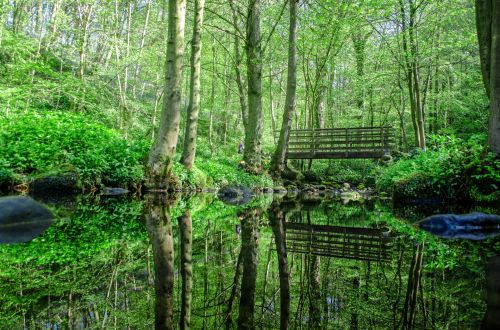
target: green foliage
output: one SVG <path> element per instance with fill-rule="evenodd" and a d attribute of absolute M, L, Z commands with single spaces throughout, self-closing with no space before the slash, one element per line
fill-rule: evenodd
<path fill-rule="evenodd" d="M 149 145 L 143 141 L 138 141 L 131 143 L 125 140 L 116 132 L 92 121 L 89 117 L 76 114 L 59 112 L 50 112 L 32 113 L 0 117 L 0 163 L 5 171 L 35 176 L 61 168 L 74 169 L 85 185 L 92 185 L 103 183 L 118 185 L 126 185 L 143 180 L 143 168 L 142 161 Z"/>
<path fill-rule="evenodd" d="M 392 190 L 395 186 L 403 187 L 409 195 L 424 191 L 436 193 L 442 197 L 455 198 L 473 197 L 477 198 L 481 195 L 490 196 L 485 198 L 493 199 L 495 195 L 498 196 L 498 188 L 500 184 L 500 162 L 493 154 L 487 153 L 484 144 L 485 135 L 475 135 L 466 141 L 453 136 L 432 136 L 429 145 L 429 151 L 418 151 L 415 155 L 403 157 L 389 167 L 381 168 L 377 181 L 377 189 L 382 190 Z"/>

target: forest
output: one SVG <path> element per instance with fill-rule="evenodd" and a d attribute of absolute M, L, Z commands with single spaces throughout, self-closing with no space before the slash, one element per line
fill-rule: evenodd
<path fill-rule="evenodd" d="M 297 170 L 314 172 L 329 183 L 380 181 L 379 189 L 390 191 L 397 180 L 428 181 L 439 191 L 445 186 L 455 188 L 450 194 L 466 191 L 467 196 L 450 196 L 495 200 L 498 180 L 499 124 L 495 37 L 497 22 L 489 1 L 326 1 L 253 1 L 249 2 L 116 1 L 4 1 L 1 9 L 0 52 L 1 118 L 0 182 L 4 188 L 25 185 L 37 177 L 58 174 L 76 174 L 78 187 L 91 191 L 106 186 L 165 188 L 220 186 L 236 181 L 256 187 L 282 187 L 284 176 L 297 182 Z M 387 127 L 391 129 L 390 146 L 385 146 L 386 161 L 287 159 L 288 143 L 295 129 L 321 133 L 321 129 L 361 128 L 366 127 Z M 342 150 L 345 145 L 331 144 L 319 147 Z M 245 148 L 239 156 L 239 143 Z M 310 142 L 305 136 L 303 146 Z"/>
<path fill-rule="evenodd" d="M 52 215 L 44 228 L 28 240 L 12 237 L 6 218 L 11 209 L 0 210 L 0 329 L 202 329 L 331 329 L 392 329 L 494 328 L 500 291 L 491 280 L 500 273 L 499 207 L 500 193 L 500 4 L 495 0 L 95 0 L 0 0 L 0 197 L 0 205 L 30 195 Z M 489 219 L 485 228 L 472 230 L 427 228 L 419 221 L 443 214 L 454 221 L 456 214 L 479 214 Z"/>

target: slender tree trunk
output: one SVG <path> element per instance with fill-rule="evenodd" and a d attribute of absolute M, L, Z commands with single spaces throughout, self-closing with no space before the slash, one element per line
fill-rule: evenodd
<path fill-rule="evenodd" d="M 500 156 L 500 3 L 496 0 L 476 0 L 476 17 L 482 73 L 486 91 L 489 96 L 490 102 L 490 111 L 488 135 L 488 145 L 490 150 Z"/>
<path fill-rule="evenodd" d="M 288 329 L 290 308 L 290 276 L 288 268 L 287 251 L 286 249 L 285 216 L 282 209 L 278 203 L 273 203 L 269 212 L 269 216 L 275 240 L 276 249 L 278 260 L 280 291 L 280 330 Z"/>
<path fill-rule="evenodd" d="M 182 70 L 184 50 L 184 28 L 186 8 L 186 0 L 169 0 L 168 38 L 166 72 L 166 80 L 164 92 L 164 100 L 162 116 L 158 134 L 154 144 L 151 149 L 148 162 L 148 185 L 163 188 L 166 186 L 166 180 L 170 177 L 173 164 L 175 158 L 179 129 L 182 88 Z"/>
<path fill-rule="evenodd" d="M 245 95 L 245 91 L 244 78 L 241 69 L 242 56 L 241 51 L 239 32 L 238 18 L 237 14 L 233 0 L 230 0 L 231 9 L 232 13 L 233 26 L 235 32 L 233 45 L 234 51 L 234 65 L 236 76 L 236 83 L 237 83 L 239 99 L 242 117 L 243 124 L 245 131 L 248 124 L 248 108 L 247 101 Z"/>
<path fill-rule="evenodd" d="M 238 328 L 241 329 L 254 329 L 255 294 L 257 274 L 258 258 L 258 248 L 259 228 L 260 210 L 243 210 L 244 213 L 242 223 L 242 247 L 241 245 L 242 253 L 243 271 L 242 278 L 240 303 L 239 307 Z"/>
<path fill-rule="evenodd" d="M 274 153 L 271 166 L 272 171 L 279 176 L 285 168 L 286 162 L 286 153 L 288 149 L 288 145 L 293 117 L 296 110 L 295 98 L 296 94 L 297 64 L 297 51 L 296 47 L 297 35 L 297 0 L 289 0 L 289 9 L 290 13 L 288 55 L 287 91 L 286 92 L 285 105 L 282 125 L 278 142 L 278 144 Z"/>
<path fill-rule="evenodd" d="M 147 0 L 146 10 L 146 14 L 143 28 L 141 34 L 140 44 L 139 49 L 139 53 L 133 79 L 134 79 L 133 93 L 133 97 L 137 99 L 136 87 L 137 89 L 138 82 L 138 78 L 140 71 L 141 67 L 140 63 L 142 59 L 144 46 L 146 37 L 149 20 L 151 10 L 151 6 L 152 0 Z"/>
<path fill-rule="evenodd" d="M 260 0 L 249 0 L 247 21 L 246 40 L 247 68 L 248 102 L 248 124 L 245 130 L 245 139 L 244 160 L 252 172 L 261 172 L 261 163 L 262 125 L 262 59 L 261 46 L 260 23 Z"/>
<path fill-rule="evenodd" d="M 182 287 L 182 301 L 180 321 L 180 329 L 190 329 L 192 292 L 193 282 L 192 278 L 193 274 L 192 261 L 192 220 L 189 211 L 186 211 L 178 220 L 179 224 L 181 247 L 181 265 Z"/>
<path fill-rule="evenodd" d="M 155 329 L 160 330 L 169 329 L 173 329 L 173 306 L 174 302 L 173 298 L 174 276 L 174 247 L 171 221 L 168 206 L 161 203 L 164 201 L 153 200 L 146 200 L 145 217 L 146 223 L 151 243 L 153 247 L 153 253 L 155 280 Z"/>
<path fill-rule="evenodd" d="M 187 113 L 185 132 L 183 153 L 181 163 L 189 170 L 191 170 L 194 164 L 196 149 L 197 127 L 200 104 L 200 79 L 201 57 L 201 32 L 203 21 L 204 8 L 205 0 L 195 0 L 195 16 L 194 21 L 193 36 L 191 44 L 192 48 L 191 53 L 191 66 L 190 89 L 189 103 Z"/>

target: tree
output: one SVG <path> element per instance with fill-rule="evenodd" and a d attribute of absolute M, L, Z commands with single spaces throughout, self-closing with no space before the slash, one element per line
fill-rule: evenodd
<path fill-rule="evenodd" d="M 189 104 L 187 110 L 187 114 L 185 130 L 184 146 L 181 163 L 188 169 L 191 170 L 195 159 L 198 116 L 200 105 L 200 86 L 201 36 L 201 32 L 203 21 L 204 8 L 205 0 L 195 0 L 195 13 L 193 35 L 191 45 L 191 67 Z"/>
<path fill-rule="evenodd" d="M 158 134 L 154 143 L 150 151 L 148 162 L 148 184 L 152 186 L 156 186 L 160 188 L 165 187 L 166 180 L 170 177 L 174 159 L 176 154 L 176 148 L 179 132 L 180 112 L 182 88 L 182 70 L 184 50 L 184 30 L 185 20 L 186 0 L 169 0 L 168 15 L 168 38 L 166 72 L 164 94 L 163 111 Z"/>
<path fill-rule="evenodd" d="M 271 168 L 273 172 L 279 175 L 284 170 L 286 161 L 286 154 L 292 125 L 292 121 L 296 108 L 295 99 L 296 95 L 297 75 L 297 51 L 296 47 L 297 35 L 297 5 L 298 1 L 294 0 L 289 0 L 289 14 L 290 18 L 289 29 L 288 58 L 288 62 L 287 85 L 283 120 L 277 147 L 276 148 L 273 156 Z"/>
<path fill-rule="evenodd" d="M 477 32 L 479 44 L 481 68 L 485 88 L 490 100 L 490 110 L 488 136 L 488 145 L 490 150 L 500 156 L 500 2 L 493 0 L 476 0 L 476 18 Z"/>
<path fill-rule="evenodd" d="M 261 164 L 262 132 L 263 128 L 262 121 L 262 60 L 261 45 L 260 22 L 260 0 L 249 0 L 247 15 L 246 44 L 247 65 L 248 103 L 248 124 L 245 128 L 245 141 L 244 160 L 247 164 L 250 171 L 256 172 L 260 171 Z"/>

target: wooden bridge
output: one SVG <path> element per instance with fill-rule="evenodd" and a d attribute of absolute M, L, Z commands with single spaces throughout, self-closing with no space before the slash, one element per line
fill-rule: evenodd
<path fill-rule="evenodd" d="M 316 129 L 303 129 L 291 130 L 286 159 L 334 159 L 357 158 L 380 158 L 390 153 L 394 137 L 393 127 L 385 126 L 379 127 L 336 128 Z"/>
<path fill-rule="evenodd" d="M 321 256 L 370 261 L 387 262 L 391 261 L 391 252 L 393 245 L 394 238 L 380 229 L 323 225 L 318 225 L 290 222 L 286 222 L 285 228 L 286 234 L 287 251 L 291 252 L 316 255 Z"/>

